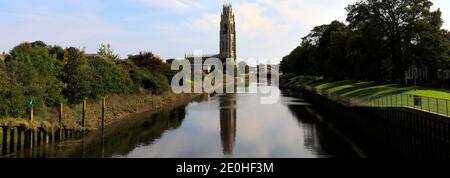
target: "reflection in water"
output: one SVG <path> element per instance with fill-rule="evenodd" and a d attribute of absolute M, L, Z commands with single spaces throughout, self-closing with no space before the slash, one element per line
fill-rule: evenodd
<path fill-rule="evenodd" d="M 350 144 L 332 129 L 319 121 L 321 116 L 317 115 L 314 111 L 309 110 L 309 104 L 300 99 L 281 96 L 280 102 L 272 105 L 260 105 L 261 94 L 224 94 L 211 97 L 206 96 L 195 101 L 186 106 L 169 111 L 162 111 L 158 113 L 144 113 L 108 126 L 104 132 L 94 133 L 84 139 L 72 142 L 66 142 L 36 151 L 44 154 L 32 154 L 16 157 L 73 157 L 77 158 L 124 157 L 168 157 L 172 158 L 235 157 L 241 158 L 250 157 L 260 158 L 307 157 L 354 157 L 355 153 Z M 271 86 L 266 83 L 252 83 L 250 87 L 278 90 L 277 86 Z M 237 88 L 240 92 L 248 89 Z"/>
<path fill-rule="evenodd" d="M 233 149 L 235 144 L 236 134 L 236 115 L 237 117 L 236 107 L 237 103 L 236 98 L 236 94 L 226 94 L 219 97 L 220 115 L 220 128 L 221 140 L 223 148 L 223 153 L 226 155 L 230 155 L 233 153 Z"/>

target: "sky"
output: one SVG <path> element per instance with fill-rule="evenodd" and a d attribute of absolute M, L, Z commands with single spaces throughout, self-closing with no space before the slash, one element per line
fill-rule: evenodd
<path fill-rule="evenodd" d="M 283 57 L 299 45 L 301 38 L 307 34 L 314 26 L 325 24 L 335 20 L 345 21 L 346 14 L 345 7 L 349 4 L 356 2 L 355 0 L 211 0 L 0 0 L 0 51 L 8 51 L 21 42 L 41 40 L 52 45 L 56 44 L 65 47 L 72 46 L 82 48 L 88 53 L 95 53 L 100 43 L 112 44 L 113 49 L 123 57 L 143 51 L 151 51 L 165 59 L 183 57 L 187 53 L 201 50 L 206 54 L 217 54 L 219 50 L 219 27 L 220 15 L 223 3 L 231 3 L 236 17 L 237 43 L 237 52 L 240 59 L 247 59 L 250 64 L 261 58 L 272 59 L 272 63 L 277 63 Z M 450 0 L 431 0 L 434 4 L 433 9 L 439 8 L 443 11 L 444 29 L 450 29 Z"/>

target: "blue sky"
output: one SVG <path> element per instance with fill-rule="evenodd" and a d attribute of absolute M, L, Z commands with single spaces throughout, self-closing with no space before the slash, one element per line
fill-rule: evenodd
<path fill-rule="evenodd" d="M 71 46 L 83 48 L 90 53 L 95 51 L 100 43 L 109 43 L 123 58 L 127 55 L 141 51 L 152 51 L 164 58 L 183 57 L 186 52 L 201 50 L 205 53 L 214 54 L 218 52 L 219 17 L 223 3 L 232 3 L 236 15 L 238 56 L 245 59 L 254 58 L 273 58 L 280 59 L 298 45 L 302 36 L 306 35 L 313 26 L 324 24 L 336 19 L 343 21 L 346 15 L 345 6 L 357 0 L 211 0 L 0 0 L 0 51 L 7 51 L 20 42 L 42 40 L 50 44 L 58 44 L 64 47 Z M 435 4 L 434 9 L 439 8 L 443 11 L 443 17 L 446 22 L 443 28 L 450 29 L 450 0 L 432 0 Z"/>

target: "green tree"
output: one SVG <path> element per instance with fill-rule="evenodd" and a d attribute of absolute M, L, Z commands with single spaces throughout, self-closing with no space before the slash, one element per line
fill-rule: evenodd
<path fill-rule="evenodd" d="M 96 98 L 105 96 L 109 94 L 129 94 L 132 89 L 132 81 L 128 74 L 125 70 L 122 70 L 114 63 L 109 62 L 100 58 L 89 60 L 89 66 L 93 69 L 100 80 L 96 81 L 97 85 L 100 88 L 95 88 L 95 93 L 90 97 Z"/>
<path fill-rule="evenodd" d="M 64 61 L 65 50 L 61 47 L 56 45 L 54 46 L 50 46 L 49 49 L 49 54 L 54 56 L 57 59 L 61 61 Z"/>
<path fill-rule="evenodd" d="M 171 69 L 169 64 L 165 63 L 160 57 L 155 55 L 151 52 L 140 52 L 139 54 L 135 55 L 131 55 L 127 58 L 135 63 L 135 65 L 141 68 L 145 68 L 149 70 L 154 76 L 162 74 L 168 79 L 166 80 L 171 80 L 174 74 L 174 73 Z"/>
<path fill-rule="evenodd" d="M 36 98 L 39 107 L 49 106 L 53 106 L 59 103 L 61 98 L 61 91 L 63 88 L 63 83 L 58 78 L 61 72 L 62 67 L 62 63 L 49 54 L 47 46 L 42 42 L 38 41 L 31 43 L 23 43 L 17 46 L 11 51 L 10 56 L 6 62 L 7 64 L 8 72 L 12 80 L 16 80 L 23 88 L 24 96 L 28 98 Z"/>
<path fill-rule="evenodd" d="M 87 60 L 85 56 L 83 51 L 73 47 L 65 49 L 65 58 L 68 59 L 68 63 L 64 66 L 63 71 L 62 79 L 66 85 L 66 88 L 62 91 L 70 103 L 78 103 L 82 101 L 86 98 L 91 97 L 97 81 L 99 81 L 99 77 L 98 77 L 93 69 L 88 65 Z"/>
<path fill-rule="evenodd" d="M 378 65 L 381 73 L 391 80 L 400 82 L 404 78 L 404 73 L 414 62 L 425 64 L 429 67 L 430 74 L 437 74 L 435 64 L 446 58 L 447 46 L 445 36 L 441 30 L 442 24 L 441 14 L 440 10 L 435 11 L 431 11 L 432 2 L 427 0 L 386 0 L 382 1 L 376 0 L 361 0 L 356 3 L 347 7 L 348 15 L 347 20 L 350 24 L 350 28 L 356 32 L 356 38 L 352 50 L 356 53 L 353 60 L 359 61 L 378 60 Z M 362 44 L 363 42 L 367 44 L 357 48 L 355 44 Z"/>
<path fill-rule="evenodd" d="M 319 72 L 324 76 L 329 78 L 342 79 L 349 76 L 349 73 L 352 69 L 349 64 L 347 57 L 347 45 L 349 37 L 351 33 L 350 29 L 346 25 L 342 23 L 334 20 L 331 24 L 320 27 L 323 31 L 321 34 L 319 41 L 318 48 L 319 53 L 317 53 L 317 60 L 321 62 L 321 66 L 318 67 L 324 71 Z"/>
<path fill-rule="evenodd" d="M 102 57 L 108 59 L 112 61 L 116 61 L 120 60 L 120 56 L 113 51 L 111 45 L 109 44 L 101 44 L 98 49 L 97 54 Z"/>

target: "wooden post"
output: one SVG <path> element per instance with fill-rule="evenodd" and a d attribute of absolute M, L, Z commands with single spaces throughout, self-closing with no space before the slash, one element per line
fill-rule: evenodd
<path fill-rule="evenodd" d="M 57 129 L 52 129 L 51 137 L 54 137 L 49 140 L 52 140 L 52 142 L 57 143 L 58 143 L 60 138 L 59 137 L 59 128 L 55 128 Z"/>
<path fill-rule="evenodd" d="M 53 143 L 55 139 L 54 133 L 54 129 L 52 128 L 51 128 L 49 133 L 48 134 L 48 141 L 49 143 Z"/>
<path fill-rule="evenodd" d="M 8 130 L 7 127 L 2 127 L 3 140 L 2 141 L 2 154 L 5 155 L 7 154 L 7 133 L 8 135 L 7 130 Z"/>
<path fill-rule="evenodd" d="M 85 125 L 85 116 L 86 112 L 87 102 L 85 98 L 83 101 L 83 106 L 82 117 L 82 121 L 81 125 L 84 129 Z"/>
<path fill-rule="evenodd" d="M 42 140 L 41 141 L 42 129 L 40 128 L 38 128 L 36 132 L 37 134 L 36 133 L 36 138 L 37 142 L 36 140 L 37 144 L 35 145 L 40 145 Z"/>
<path fill-rule="evenodd" d="M 25 149 L 30 148 L 30 134 L 29 130 L 25 129 L 24 130 L 24 147 Z"/>
<path fill-rule="evenodd" d="M 106 99 L 104 96 L 102 103 L 102 115 L 101 128 L 103 132 L 104 129 L 105 116 L 106 106 Z"/>
<path fill-rule="evenodd" d="M 37 137 L 36 130 L 32 129 L 31 132 L 31 138 L 32 136 L 31 143 L 31 147 L 32 149 L 35 145 L 36 147 L 36 140 L 37 142 L 36 135 Z"/>
<path fill-rule="evenodd" d="M 59 113 L 59 125 L 62 126 L 63 112 L 63 104 L 60 104 Z"/>
<path fill-rule="evenodd" d="M 23 128 L 19 127 L 17 129 L 17 151 L 20 151 L 21 149 L 22 135 L 22 129 Z"/>
<path fill-rule="evenodd" d="M 11 128 L 10 129 L 10 145 L 9 147 L 10 153 L 14 153 L 15 149 L 14 140 L 15 132 L 15 128 L 13 127 Z"/>
<path fill-rule="evenodd" d="M 43 144 L 47 144 L 48 142 L 47 135 L 47 131 L 43 129 L 42 132 L 42 138 L 43 136 L 42 142 Z"/>

